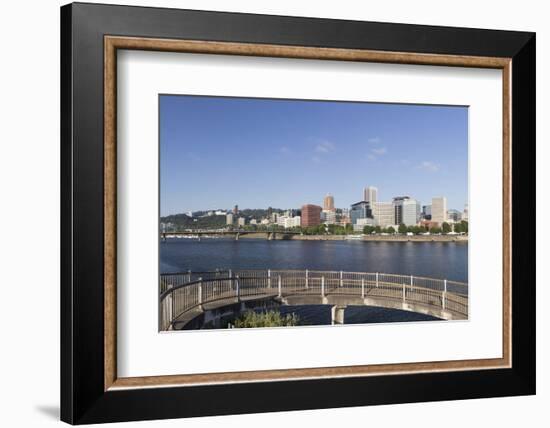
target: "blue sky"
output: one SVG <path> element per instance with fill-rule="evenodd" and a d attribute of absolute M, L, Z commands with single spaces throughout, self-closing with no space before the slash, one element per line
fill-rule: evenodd
<path fill-rule="evenodd" d="M 219 208 L 230 209 L 236 204 L 241 208 L 297 208 L 306 203 L 322 204 L 323 197 L 329 192 L 334 196 L 336 208 L 344 208 L 362 199 L 363 188 L 368 185 L 377 186 L 379 200 L 390 201 L 393 196 L 408 195 L 417 199 L 424 205 L 430 203 L 433 196 L 446 196 L 449 208 L 462 210 L 467 200 L 468 111 L 465 107 L 262 99 L 160 95 L 160 165 L 161 215 Z"/>

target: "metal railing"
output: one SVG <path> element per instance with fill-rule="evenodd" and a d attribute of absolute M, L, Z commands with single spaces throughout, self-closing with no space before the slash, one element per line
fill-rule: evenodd
<path fill-rule="evenodd" d="M 339 296 L 398 300 L 404 303 L 414 303 L 428 306 L 454 313 L 463 319 L 468 317 L 468 287 L 467 283 L 415 276 L 378 273 L 302 270 L 219 270 L 206 272 L 186 272 L 161 275 L 160 282 L 159 313 L 160 330 L 169 330 L 173 322 L 189 311 L 196 310 L 201 311 L 204 304 L 227 299 L 250 299 L 256 297 L 285 297 L 293 295 L 311 295 L 324 297 Z"/>

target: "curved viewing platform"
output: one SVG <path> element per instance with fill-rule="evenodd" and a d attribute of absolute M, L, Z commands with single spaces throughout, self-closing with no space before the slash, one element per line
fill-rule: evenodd
<path fill-rule="evenodd" d="M 202 316 L 208 315 L 212 317 L 224 308 L 237 305 L 245 310 L 248 304 L 258 301 L 271 301 L 280 305 L 331 305 L 332 324 L 344 324 L 344 310 L 348 306 L 370 306 L 410 311 L 428 315 L 445 320 L 464 320 L 468 318 L 468 283 L 432 278 L 382 273 L 302 270 L 222 270 L 205 272 L 187 272 L 161 275 L 160 280 L 159 313 L 159 327 L 161 331 L 182 329 Z"/>

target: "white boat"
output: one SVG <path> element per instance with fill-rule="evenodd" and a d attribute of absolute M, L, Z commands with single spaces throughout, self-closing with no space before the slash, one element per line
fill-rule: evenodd
<path fill-rule="evenodd" d="M 346 240 L 361 240 L 363 239 L 363 235 L 346 235 Z"/>

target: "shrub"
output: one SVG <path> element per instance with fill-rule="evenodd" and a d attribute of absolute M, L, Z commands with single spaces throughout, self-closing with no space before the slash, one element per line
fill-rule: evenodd
<path fill-rule="evenodd" d="M 256 312 L 252 311 L 247 311 L 239 316 L 235 321 L 234 326 L 236 328 L 245 328 L 268 327 L 273 327 L 294 326 L 298 325 L 299 317 L 294 313 L 283 316 L 277 311 Z"/>

